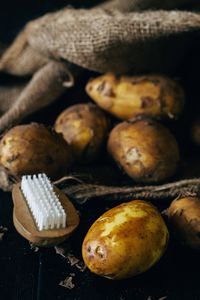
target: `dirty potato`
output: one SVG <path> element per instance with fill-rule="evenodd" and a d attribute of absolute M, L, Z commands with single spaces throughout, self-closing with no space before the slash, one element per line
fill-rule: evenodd
<path fill-rule="evenodd" d="M 199 117 L 195 119 L 192 124 L 191 129 L 191 136 L 192 140 L 196 145 L 200 146 L 200 117 Z"/>
<path fill-rule="evenodd" d="M 94 160 L 98 155 L 100 151 L 105 138 L 108 134 L 109 122 L 103 111 L 93 104 L 77 104 L 63 111 L 58 117 L 55 123 L 55 131 L 62 134 L 64 139 L 68 142 L 77 158 L 82 162 L 90 162 Z"/>
<path fill-rule="evenodd" d="M 200 250 L 200 198 L 196 197 L 184 197 L 179 199 L 175 199 L 171 204 L 167 211 L 167 216 L 168 214 L 169 219 L 173 226 L 175 231 L 179 237 L 182 242 L 191 248 Z"/>
<path fill-rule="evenodd" d="M 110 279 L 124 279 L 144 272 L 154 265 L 160 258 L 163 254 L 167 246 L 169 234 L 166 226 L 158 210 L 152 204 L 139 200 L 135 200 L 128 203 L 122 204 L 104 213 L 90 228 L 84 240 L 82 247 L 82 253 L 85 263 L 90 270 L 98 275 L 106 277 Z"/>
<path fill-rule="evenodd" d="M 17 175 L 31 174 L 44 172 L 53 179 L 57 178 L 66 172 L 73 161 L 71 151 L 69 145 L 60 136 L 55 133 L 53 133 L 42 125 L 34 123 L 26 125 L 15 126 L 4 135 L 0 142 L 0 164 L 11 173 Z"/>
<path fill-rule="evenodd" d="M 178 117 L 182 111 L 184 103 L 184 92 L 180 85 L 175 81 L 165 76 L 157 75 L 151 75 L 127 77 L 123 76 L 118 78 L 113 74 L 109 73 L 92 80 L 90 80 L 86 87 L 86 91 L 91 98 L 103 109 L 120 119 L 127 120 L 140 115 L 145 115 L 151 117 L 160 119 L 167 118 L 173 119 Z"/>
<path fill-rule="evenodd" d="M 108 151 L 120 167 L 132 178 L 136 181 L 143 182 L 159 182 L 169 178 L 175 173 L 179 159 L 179 149 L 176 140 L 167 128 L 155 121 L 147 119 L 137 120 L 130 122 L 123 122 L 116 126 L 111 132 L 108 141 Z"/>

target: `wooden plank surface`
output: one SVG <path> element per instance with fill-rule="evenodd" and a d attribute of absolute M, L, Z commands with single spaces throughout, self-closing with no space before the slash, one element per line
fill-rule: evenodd
<path fill-rule="evenodd" d="M 81 272 L 74 264 L 72 267 L 67 259 L 56 253 L 54 248 L 46 249 L 41 249 L 36 252 L 30 248 L 29 243 L 18 234 L 13 227 L 12 220 L 12 203 L 10 194 L 0 192 L 0 224 L 8 228 L 8 232 L 4 235 L 3 239 L 0 243 L 0 300 L 44 300 L 48 299 L 57 300 L 78 300 L 97 299 L 118 300 L 127 300 L 131 299 L 140 300 L 157 300 L 163 297 L 168 300 L 200 300 L 199 274 L 200 264 L 199 253 L 194 251 L 190 251 L 180 247 L 172 239 L 166 253 L 159 263 L 149 271 L 137 277 L 122 281 L 111 281 L 92 274 L 87 270 Z M 93 205 L 89 204 L 82 208 L 78 207 L 81 214 L 81 225 L 76 233 L 63 247 L 68 248 L 70 253 L 81 260 L 81 244 L 84 236 L 91 223 L 105 210 L 105 207 L 98 208 L 96 204 Z M 76 285 L 70 290 L 59 285 L 67 276 L 72 276 L 72 282 Z"/>

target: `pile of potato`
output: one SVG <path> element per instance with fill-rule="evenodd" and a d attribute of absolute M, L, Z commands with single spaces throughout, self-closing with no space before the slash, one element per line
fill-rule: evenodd
<path fill-rule="evenodd" d="M 99 154 L 107 139 L 107 148 L 110 155 L 117 163 L 121 169 L 137 182 L 162 182 L 175 174 L 179 160 L 179 150 L 176 140 L 166 127 L 160 124 L 157 120 L 177 118 L 182 112 L 184 101 L 184 92 L 177 82 L 164 76 L 156 75 L 117 78 L 114 74 L 106 74 L 90 81 L 86 87 L 87 94 L 98 104 L 80 104 L 72 106 L 61 113 L 55 122 L 54 131 L 61 135 L 66 143 L 63 151 L 63 141 L 54 133 L 49 131 L 40 125 L 33 124 L 17 126 L 6 133 L 0 143 L 0 164 L 12 173 L 19 175 L 41 171 L 47 173 L 50 177 L 55 178 L 60 176 L 67 171 L 73 160 L 80 163 L 91 162 L 98 158 Z M 109 116 L 104 110 L 123 122 L 113 128 L 109 134 L 111 123 Z"/>
<path fill-rule="evenodd" d="M 58 178 L 67 173 L 73 163 L 90 163 L 97 159 L 106 143 L 109 155 L 123 171 L 136 182 L 145 183 L 157 183 L 165 181 L 172 177 L 176 172 L 180 158 L 179 147 L 175 138 L 167 127 L 161 124 L 162 120 L 176 119 L 182 114 L 185 98 L 184 91 L 177 82 L 165 76 L 154 75 L 127 77 L 118 77 L 113 74 L 105 74 L 88 82 L 86 92 L 97 105 L 91 103 L 74 105 L 62 112 L 55 122 L 54 128 L 50 130 L 39 124 L 20 125 L 13 128 L 4 135 L 0 142 L 0 164 L 10 173 L 18 176 L 44 172 L 53 179 Z M 147 202 L 136 200 L 116 207 L 102 215 L 92 226 L 85 238 L 82 250 L 84 261 L 91 271 L 99 275 L 114 279 L 120 279 L 132 276 L 145 271 L 158 261 L 166 249 L 169 235 L 166 225 L 157 209 Z M 199 202 L 195 199 L 189 200 L 175 200 L 168 210 L 168 216 L 186 243 L 195 248 L 200 249 L 200 225 Z M 187 214 L 184 207 L 190 207 Z"/>

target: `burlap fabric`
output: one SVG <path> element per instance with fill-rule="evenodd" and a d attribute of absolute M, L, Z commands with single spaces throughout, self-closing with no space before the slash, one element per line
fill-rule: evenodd
<path fill-rule="evenodd" d="M 0 87 L 0 111 L 3 115 L 0 119 L 0 132 L 19 122 L 25 117 L 55 100 L 70 86 L 74 84 L 76 75 L 82 70 L 77 66 L 100 72 L 112 71 L 116 73 L 125 73 L 130 72 L 134 73 L 155 72 L 173 72 L 181 62 L 192 45 L 193 39 L 198 37 L 200 26 L 200 13 L 191 10 L 197 6 L 199 1 L 191 0 L 115 0 L 91 9 L 82 9 L 64 8 L 60 11 L 48 14 L 36 20 L 29 22 L 13 43 L 3 54 L 0 60 L 0 71 L 19 76 L 32 75 L 31 80 L 22 86 L 8 87 Z"/>

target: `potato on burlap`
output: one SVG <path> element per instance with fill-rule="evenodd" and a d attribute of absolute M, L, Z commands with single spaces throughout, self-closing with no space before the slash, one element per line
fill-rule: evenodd
<path fill-rule="evenodd" d="M 123 122 L 118 125 L 111 131 L 108 142 L 108 151 L 120 167 L 132 178 L 136 181 L 143 182 L 161 182 L 171 177 L 175 173 L 179 159 L 179 149 L 176 141 L 174 137 L 167 128 L 155 121 L 148 119 L 141 120 L 137 120 L 130 122 Z"/>
<path fill-rule="evenodd" d="M 181 198 L 180 198 L 173 201 L 167 211 L 167 214 L 172 225 L 173 225 L 175 232 L 182 242 L 186 245 L 194 249 L 200 250 L 200 200 L 198 197 L 186 196 Z"/>
<path fill-rule="evenodd" d="M 86 90 L 89 96 L 103 109 L 120 119 L 127 120 L 140 115 L 145 115 L 151 117 L 160 119 L 167 118 L 173 119 L 178 117 L 182 112 L 184 101 L 184 92 L 180 85 L 175 81 L 165 76 L 157 75 L 136 76 L 128 77 L 127 76 L 117 77 L 113 74 L 109 73 L 89 81 L 86 87 Z"/>
<path fill-rule="evenodd" d="M 62 134 L 64 139 L 68 142 L 77 158 L 82 162 L 90 162 L 94 160 L 98 155 L 101 149 L 101 147 L 108 133 L 109 124 L 109 120 L 105 115 L 103 111 L 93 104 L 77 104 L 63 111 L 58 117 L 55 123 L 55 131 Z"/>
<path fill-rule="evenodd" d="M 33 122 L 32 124 L 16 126 L 9 130 L 3 137 L 0 142 L 0 164 L 12 174 L 19 175 L 31 174 L 44 172 L 53 179 L 58 178 L 66 173 L 73 161 L 71 150 L 68 144 L 57 133 L 53 133 L 44 126 Z"/>
<path fill-rule="evenodd" d="M 135 200 L 128 203 L 124 203 L 109 210 L 101 216 L 99 218 L 91 227 L 85 237 L 82 247 L 83 258 L 87 266 L 90 270 L 98 275 L 106 277 L 110 279 L 122 279 L 137 275 L 147 270 L 155 264 L 161 257 L 165 251 L 167 246 L 169 235 L 167 228 L 158 210 L 151 204 L 147 202 L 139 200 Z"/>

